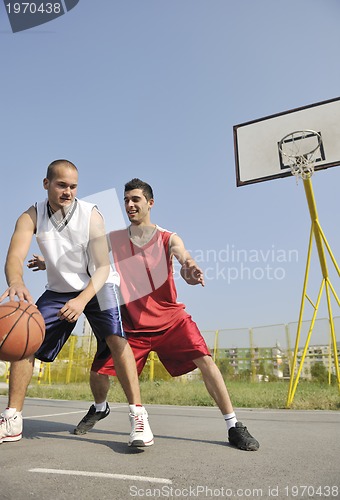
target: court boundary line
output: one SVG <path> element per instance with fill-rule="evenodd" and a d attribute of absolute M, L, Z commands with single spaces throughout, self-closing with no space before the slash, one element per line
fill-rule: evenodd
<path fill-rule="evenodd" d="M 115 479 L 136 481 L 140 481 L 156 483 L 163 484 L 172 484 L 171 479 L 153 477 L 132 475 L 107 473 L 95 472 L 79 471 L 73 470 L 51 469 L 43 468 L 35 468 L 33 469 L 29 469 L 28 472 L 50 474 L 77 476 L 95 477 L 102 478 Z"/>
<path fill-rule="evenodd" d="M 23 416 L 23 419 L 28 419 L 26 420 L 33 419 L 49 417 L 62 416 L 68 415 L 79 414 L 79 413 L 83 414 L 85 410 L 81 410 L 69 412 L 66 412 L 50 414 L 39 415 L 31 416 Z M 110 407 L 111 411 L 119 407 Z M 57 400 L 52 400 L 55 401 L 59 401 Z"/>

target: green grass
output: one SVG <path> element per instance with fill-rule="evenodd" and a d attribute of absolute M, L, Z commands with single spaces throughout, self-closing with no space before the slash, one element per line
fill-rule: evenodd
<path fill-rule="evenodd" d="M 208 394 L 202 381 L 183 382 L 175 379 L 168 381 L 140 381 L 143 404 L 156 404 L 194 406 L 213 406 L 214 402 Z M 235 381 L 230 381 L 227 385 L 234 407 L 255 408 L 285 408 L 288 390 L 288 382 L 280 382 L 254 383 Z M 339 392 L 337 386 L 300 381 L 297 388 L 291 408 L 303 410 L 340 410 Z M 27 396 L 48 399 L 84 400 L 93 401 L 90 389 L 87 383 L 64 385 L 33 385 L 28 388 Z M 119 384 L 111 378 L 111 386 L 108 398 L 109 402 L 127 402 Z M 0 390 L 0 394 L 6 394 L 7 390 Z"/>

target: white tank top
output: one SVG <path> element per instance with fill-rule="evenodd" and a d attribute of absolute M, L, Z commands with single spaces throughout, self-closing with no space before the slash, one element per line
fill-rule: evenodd
<path fill-rule="evenodd" d="M 92 211 L 96 205 L 76 199 L 73 207 L 71 207 L 68 213 L 68 219 L 66 224 L 57 224 L 53 217 L 49 217 L 48 204 L 46 200 L 42 202 L 36 203 L 37 219 L 36 239 L 45 260 L 47 275 L 47 282 L 46 289 L 61 293 L 76 291 L 80 291 L 86 288 L 95 269 L 88 251 L 90 219 Z M 112 268 L 107 282 L 112 283 L 119 284 L 119 275 Z"/>

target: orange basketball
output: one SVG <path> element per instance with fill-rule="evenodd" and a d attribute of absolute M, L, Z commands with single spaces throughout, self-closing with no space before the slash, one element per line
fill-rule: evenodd
<path fill-rule="evenodd" d="M 37 308 L 33 305 L 23 301 L 9 301 L 0 305 L 0 359 L 6 361 L 17 361 L 28 357 L 36 352 L 44 340 L 45 334 L 45 325 L 43 317 Z"/>

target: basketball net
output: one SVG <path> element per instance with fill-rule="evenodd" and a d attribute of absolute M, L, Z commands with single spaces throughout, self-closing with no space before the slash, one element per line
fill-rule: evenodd
<path fill-rule="evenodd" d="M 285 157 L 290 167 L 292 175 L 294 175 L 297 183 L 300 178 L 304 180 L 309 178 L 313 175 L 314 171 L 315 160 L 316 154 L 320 148 L 322 140 L 321 136 L 319 133 L 312 130 L 305 130 L 301 131 L 296 131 L 287 135 L 280 140 L 279 149 L 283 157 Z M 317 141 L 317 145 L 315 147 L 315 140 Z"/>

